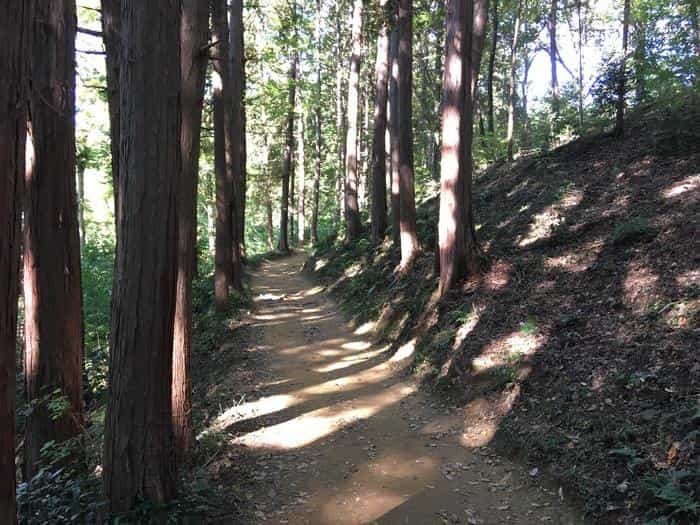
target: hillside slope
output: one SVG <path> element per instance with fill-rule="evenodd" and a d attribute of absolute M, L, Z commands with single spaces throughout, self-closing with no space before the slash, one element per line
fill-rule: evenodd
<path fill-rule="evenodd" d="M 475 191 L 478 230 L 488 264 L 482 275 L 471 279 L 445 301 L 435 301 L 436 279 L 433 262 L 435 199 L 423 203 L 418 215 L 425 251 L 410 275 L 399 279 L 393 272 L 399 256 L 388 244 L 374 250 L 365 239 L 349 247 L 338 244 L 317 250 L 308 263 L 308 269 L 331 288 L 355 323 L 398 346 L 412 341 L 415 345 L 415 372 L 463 408 L 465 445 L 479 446 L 489 443 L 530 462 L 533 477 L 545 469 L 561 480 L 569 494 L 580 498 L 591 520 L 597 523 L 695 523 L 700 517 L 700 467 L 697 443 L 700 430 L 700 202 L 700 138 L 697 109 L 686 108 L 682 113 L 647 112 L 634 118 L 625 140 L 603 135 L 579 140 L 549 153 L 523 158 L 511 166 L 495 166 L 477 177 Z"/>

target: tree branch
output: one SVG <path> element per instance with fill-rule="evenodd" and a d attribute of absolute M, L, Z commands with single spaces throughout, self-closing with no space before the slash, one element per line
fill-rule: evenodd
<path fill-rule="evenodd" d="M 100 31 L 93 30 L 88 28 L 78 27 L 76 32 L 96 37 L 101 38 L 103 37 L 103 33 Z"/>

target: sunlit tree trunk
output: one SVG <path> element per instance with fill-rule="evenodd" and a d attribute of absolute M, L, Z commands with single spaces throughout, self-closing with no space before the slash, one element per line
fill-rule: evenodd
<path fill-rule="evenodd" d="M 73 0 L 37 1 L 33 29 L 32 92 L 30 98 L 31 144 L 25 180 L 24 223 L 25 370 L 27 401 L 33 408 L 27 418 L 25 430 L 25 479 L 31 479 L 38 471 L 42 447 L 49 441 L 61 442 L 78 435 L 83 427 L 82 361 L 82 296 L 77 199 L 75 180 L 76 157 L 75 144 L 75 82 L 74 45 L 76 30 L 76 8 Z M 67 407 L 58 417 L 48 409 L 47 401 L 58 397 L 67 401 Z"/>
<path fill-rule="evenodd" d="M 507 138 L 507 156 L 509 161 L 512 162 L 514 154 L 514 140 L 515 118 L 516 76 L 516 60 L 519 36 L 521 13 L 522 12 L 523 0 L 519 0 L 514 23 L 513 34 L 511 48 L 509 76 L 508 89 L 508 97 Z"/>
<path fill-rule="evenodd" d="M 387 8 L 389 0 L 380 0 L 380 26 L 377 41 L 377 53 L 375 69 L 376 78 L 372 154 L 372 197 L 371 201 L 372 219 L 372 240 L 376 245 L 384 239 L 387 224 L 386 181 L 386 143 L 388 86 L 389 52 L 389 23 L 391 19 L 391 14 Z"/>
<path fill-rule="evenodd" d="M 357 154 L 358 132 L 359 90 L 361 55 L 361 43 L 363 0 L 354 0 L 354 4 L 352 20 L 352 49 L 350 61 L 350 69 L 348 86 L 347 109 L 347 122 L 345 172 L 346 179 L 345 188 L 345 197 L 346 241 L 351 242 L 359 238 L 361 231 L 358 197 L 358 161 Z"/>
<path fill-rule="evenodd" d="M 439 227 L 440 293 L 444 296 L 456 282 L 470 273 L 478 271 L 479 255 L 473 220 L 471 187 L 472 167 L 472 137 L 473 119 L 472 100 L 473 32 L 484 28 L 480 25 L 486 21 L 474 16 L 472 0 L 448 0 L 446 21 L 447 39 L 445 66 L 445 84 L 442 132 L 441 190 Z"/>
<path fill-rule="evenodd" d="M 214 129 L 214 147 L 216 182 L 216 204 L 215 283 L 215 301 L 218 311 L 227 309 L 229 292 L 233 283 L 234 273 L 232 252 L 233 244 L 232 202 L 233 198 L 233 161 L 231 157 L 233 150 L 230 131 L 232 113 L 230 91 L 230 78 L 228 72 L 228 26 L 225 0 L 211 0 L 212 41 L 217 44 L 211 48 L 212 70 L 212 97 Z"/>
<path fill-rule="evenodd" d="M 398 58 L 398 91 L 399 149 L 399 188 L 400 210 L 401 254 L 401 267 L 405 269 L 411 265 L 419 251 L 419 246 L 417 234 L 415 201 L 413 149 L 412 108 L 412 65 L 413 17 L 411 0 L 399 0 L 398 13 L 398 29 L 399 33 Z"/>
<path fill-rule="evenodd" d="M 495 132 L 494 103 L 493 83 L 494 79 L 495 60 L 496 58 L 498 39 L 499 19 L 498 6 L 498 0 L 493 0 L 492 32 L 491 37 L 491 46 L 488 67 L 487 89 L 488 105 L 487 119 L 488 131 L 492 136 Z"/>
<path fill-rule="evenodd" d="M 120 191 L 123 210 L 118 226 L 120 241 L 116 259 L 110 345 L 109 399 L 106 418 L 103 482 L 111 513 L 128 511 L 141 501 L 163 503 L 175 498 L 177 477 L 173 451 L 172 406 L 171 402 L 173 335 L 177 273 L 177 175 L 181 170 L 180 43 L 180 0 L 122 0 L 121 106 Z"/>
<path fill-rule="evenodd" d="M 7 3 L 0 18 L 0 34 L 4 36 L 0 50 L 0 120 L 0 523 L 11 525 L 16 523 L 15 480 L 15 404 L 17 315 L 19 259 L 21 240 L 20 228 L 23 179 L 25 163 L 25 144 L 27 119 L 28 69 L 31 44 L 34 1 L 23 1 L 10 8 Z"/>
<path fill-rule="evenodd" d="M 119 71 L 120 65 L 120 33 L 121 29 L 120 18 L 120 0 L 101 0 L 101 15 L 103 39 L 105 50 L 107 97 L 109 115 L 112 180 L 114 197 L 115 225 L 118 220 L 117 214 L 120 208 L 119 203 L 118 186 L 120 135 L 119 91 L 120 75 Z"/>
<path fill-rule="evenodd" d="M 176 298 L 174 324 L 172 394 L 172 418 L 176 453 L 180 462 L 186 458 L 193 442 L 193 436 L 190 417 L 191 407 L 192 302 L 193 261 L 196 257 L 195 250 L 197 219 L 196 208 L 198 181 L 198 168 L 200 148 L 200 134 L 206 65 L 206 59 L 201 50 L 206 46 L 209 34 L 207 3 L 196 0 L 182 0 L 181 39 L 181 101 L 182 115 L 180 145 L 182 164 L 177 188 L 178 246 Z"/>
<path fill-rule="evenodd" d="M 400 230 L 400 216 L 399 161 L 399 109 L 398 86 L 398 26 L 392 30 L 390 41 L 390 68 L 389 91 L 389 119 L 390 137 L 391 181 L 391 216 L 393 235 L 393 242 L 395 246 L 399 247 L 401 243 Z"/>
<path fill-rule="evenodd" d="M 289 251 L 289 216 L 290 194 L 290 180 L 292 171 L 294 140 L 294 111 L 296 96 L 296 91 L 297 69 L 299 57 L 298 52 L 293 52 L 290 56 L 289 85 L 287 116 L 286 134 L 282 173 L 282 187 L 281 210 L 279 250 L 285 253 Z"/>
<path fill-rule="evenodd" d="M 623 136 L 624 132 L 625 100 L 627 88 L 627 79 L 626 64 L 628 51 L 629 31 L 630 7 L 630 0 L 624 0 L 623 23 L 622 50 L 617 90 L 616 117 L 615 134 L 618 136 Z"/>

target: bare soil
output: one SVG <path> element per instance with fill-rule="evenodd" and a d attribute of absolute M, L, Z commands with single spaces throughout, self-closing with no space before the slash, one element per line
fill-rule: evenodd
<path fill-rule="evenodd" d="M 264 263 L 251 279 L 256 306 L 247 324 L 252 343 L 247 351 L 253 357 L 229 375 L 238 378 L 237 394 L 226 404 L 220 398 L 218 415 L 210 418 L 208 433 L 228 436 L 222 448 L 208 464 L 222 487 L 243 494 L 245 523 L 334 524 L 388 523 L 415 524 L 583 523 L 582 515 L 561 487 L 548 480 L 541 470 L 505 459 L 488 446 L 494 430 L 466 410 L 450 406 L 420 389 L 407 372 L 414 358 L 411 344 L 392 351 L 349 326 L 333 300 L 301 273 L 305 258 L 299 255 Z M 221 523 L 240 523 L 240 516 L 220 519 Z"/>

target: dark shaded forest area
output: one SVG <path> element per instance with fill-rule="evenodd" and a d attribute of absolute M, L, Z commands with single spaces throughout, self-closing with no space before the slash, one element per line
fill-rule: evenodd
<path fill-rule="evenodd" d="M 696 0 L 264 0 L 0 0 L 0 524 L 143 523 L 262 523 L 327 524 L 391 523 L 597 523 L 694 524 L 700 520 L 700 237 L 700 25 Z"/>

